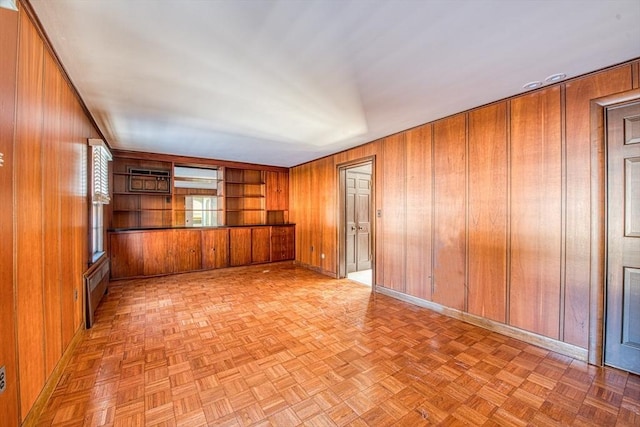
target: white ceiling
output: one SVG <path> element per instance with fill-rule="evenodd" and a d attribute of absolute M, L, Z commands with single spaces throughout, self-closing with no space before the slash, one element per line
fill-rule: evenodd
<path fill-rule="evenodd" d="M 522 84 L 561 72 L 571 77 L 640 56 L 640 0 L 412 0 L 200 0 L 30 0 L 57 53 L 105 137 L 113 148 L 292 166 L 467 109 L 523 92 Z"/>

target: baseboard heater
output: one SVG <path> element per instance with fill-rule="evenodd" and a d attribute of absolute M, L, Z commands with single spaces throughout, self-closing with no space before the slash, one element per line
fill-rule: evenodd
<path fill-rule="evenodd" d="M 103 296 L 107 293 L 109 280 L 109 273 L 110 269 L 109 264 L 109 259 L 106 257 L 102 257 L 102 259 L 95 264 L 84 274 L 85 290 L 85 325 L 87 329 L 91 328 L 94 322 L 94 314 Z"/>

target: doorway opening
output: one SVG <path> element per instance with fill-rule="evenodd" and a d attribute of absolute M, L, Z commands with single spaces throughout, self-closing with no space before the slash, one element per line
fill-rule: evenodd
<path fill-rule="evenodd" d="M 593 205 L 591 209 L 591 270 L 588 360 L 590 364 L 612 366 L 629 372 L 640 373 L 640 260 L 640 225 L 638 212 L 640 208 L 640 95 L 640 88 L 591 100 L 591 156 L 592 174 L 591 181 Z"/>
<path fill-rule="evenodd" d="M 339 230 L 340 252 L 339 275 L 368 286 L 374 286 L 374 238 L 373 234 L 374 214 L 374 160 L 370 158 L 343 165 L 338 167 L 340 190 L 340 225 Z"/>
<path fill-rule="evenodd" d="M 604 358 L 605 364 L 640 375 L 640 102 L 606 108 L 607 165 L 606 180 L 607 205 L 606 210 L 606 273 L 605 292 L 606 310 Z"/>

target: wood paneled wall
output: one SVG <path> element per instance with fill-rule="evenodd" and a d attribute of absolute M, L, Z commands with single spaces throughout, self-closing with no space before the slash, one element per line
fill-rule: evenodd
<path fill-rule="evenodd" d="M 434 122 L 315 161 L 292 168 L 290 172 L 290 220 L 297 224 L 296 261 L 330 275 L 338 273 L 338 165 L 375 155 L 375 209 L 382 211 L 375 223 L 375 280 L 377 285 L 586 349 L 588 345 L 589 317 L 591 193 L 590 185 L 591 167 L 589 112 L 591 99 L 631 89 L 639 84 L 637 61 L 531 92 Z M 310 248 L 319 248 L 326 258 L 319 258 Z"/>
<path fill-rule="evenodd" d="M 27 12 L 21 7 L 19 13 L 0 8 L 0 150 L 4 155 L 4 166 L 0 168 L 0 224 L 2 247 L 0 258 L 0 339 L 0 365 L 6 365 L 8 390 L 0 396 L 0 419 L 8 425 L 18 425 L 26 418 L 83 322 L 83 287 L 82 276 L 88 265 L 88 254 L 87 139 L 98 135 Z"/>
<path fill-rule="evenodd" d="M 0 420 L 8 420 L 12 425 L 18 418 L 18 398 L 15 332 L 15 313 L 13 309 L 14 292 L 13 283 L 13 255 L 14 251 L 13 212 L 13 140 L 15 124 L 15 109 L 17 44 L 18 34 L 18 14 L 0 7 L 0 152 L 3 156 L 4 163 L 0 168 L 0 329 L 0 366 L 4 365 L 6 369 L 6 391 L 0 395 Z"/>

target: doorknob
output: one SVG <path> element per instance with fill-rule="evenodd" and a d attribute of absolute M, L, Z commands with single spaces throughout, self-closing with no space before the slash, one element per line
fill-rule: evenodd
<path fill-rule="evenodd" d="M 360 231 L 364 230 L 364 227 L 363 226 L 359 226 L 358 229 L 358 230 L 362 230 Z"/>
<path fill-rule="evenodd" d="M 355 226 L 351 226 L 351 231 L 355 231 L 356 229 L 356 227 Z"/>

